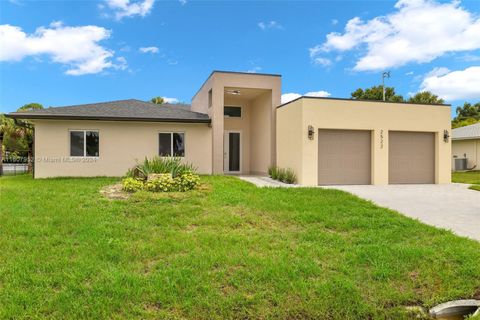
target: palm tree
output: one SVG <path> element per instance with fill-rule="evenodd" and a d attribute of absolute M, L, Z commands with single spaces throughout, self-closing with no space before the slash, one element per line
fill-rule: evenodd
<path fill-rule="evenodd" d="M 165 102 L 163 97 L 158 96 L 153 98 L 150 101 L 155 104 L 163 104 Z"/>
<path fill-rule="evenodd" d="M 32 172 L 33 139 L 34 135 L 34 127 L 32 123 L 27 120 L 23 120 L 15 119 L 15 124 L 13 129 L 10 133 L 11 136 L 17 139 L 22 139 L 28 147 L 28 172 Z M 43 105 L 36 103 L 31 103 L 23 106 L 18 109 L 17 112 L 22 112 L 35 110 L 44 109 Z"/>
<path fill-rule="evenodd" d="M 6 118 L 4 114 L 1 114 L 0 117 L 0 176 L 4 175 L 3 174 L 3 143 L 4 137 L 10 134 L 14 131 L 14 125 L 12 120 L 7 118 Z"/>

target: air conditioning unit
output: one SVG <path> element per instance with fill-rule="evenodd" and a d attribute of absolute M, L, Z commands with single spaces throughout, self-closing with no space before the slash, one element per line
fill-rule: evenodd
<path fill-rule="evenodd" d="M 459 158 L 455 159 L 455 171 L 463 171 L 467 170 L 467 158 Z"/>

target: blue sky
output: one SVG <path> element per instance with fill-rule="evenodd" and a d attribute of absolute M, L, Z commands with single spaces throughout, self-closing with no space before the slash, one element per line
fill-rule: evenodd
<path fill-rule="evenodd" d="M 444 2 L 422 0 L 380 1 L 188 1 L 121 0 L 87 1 L 49 1 L 1 0 L 0 5 L 0 107 L 2 112 L 11 112 L 28 102 L 39 102 L 46 106 L 58 106 L 132 98 L 147 100 L 157 95 L 188 102 L 212 70 L 225 70 L 282 74 L 285 98 L 307 93 L 320 96 L 347 97 L 358 87 L 367 87 L 381 83 L 381 70 L 390 70 L 392 77 L 386 81 L 405 97 L 422 89 L 429 89 L 442 96 L 455 107 L 465 101 L 480 102 L 480 1 Z"/>

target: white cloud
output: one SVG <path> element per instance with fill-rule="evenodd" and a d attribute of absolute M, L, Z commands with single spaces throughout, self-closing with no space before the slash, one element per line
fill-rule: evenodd
<path fill-rule="evenodd" d="M 263 30 L 272 29 L 279 29 L 279 30 L 283 29 L 283 26 L 276 21 L 268 21 L 266 22 L 260 22 L 258 23 L 258 27 Z"/>
<path fill-rule="evenodd" d="M 162 97 L 166 103 L 173 103 L 171 104 L 179 103 L 179 99 L 176 98 Z"/>
<path fill-rule="evenodd" d="M 429 62 L 449 52 L 458 52 L 474 50 L 480 48 L 480 18 L 460 6 L 459 0 L 448 3 L 439 3 L 433 0 L 400 0 L 395 5 L 396 10 L 392 13 L 384 16 L 379 16 L 367 21 L 356 17 L 348 21 L 343 33 L 332 32 L 327 35 L 325 42 L 310 49 L 312 60 L 334 51 L 360 50 L 362 54 L 353 68 L 358 71 L 377 70 L 402 66 L 412 62 L 421 63 Z"/>
<path fill-rule="evenodd" d="M 179 0 L 179 1 L 182 6 L 186 4 L 188 1 L 186 0 Z"/>
<path fill-rule="evenodd" d="M 332 19 L 331 22 L 332 25 L 337 25 L 339 21 L 336 19 Z"/>
<path fill-rule="evenodd" d="M 315 97 L 328 97 L 332 95 L 329 92 L 321 90 L 322 91 L 309 92 L 305 93 L 304 96 Z"/>
<path fill-rule="evenodd" d="M 105 0 L 106 5 L 113 11 L 115 19 L 120 20 L 126 17 L 140 16 L 143 17 L 149 14 L 153 8 L 155 0 L 140 0 L 136 1 L 126 0 Z"/>
<path fill-rule="evenodd" d="M 331 65 L 332 63 L 332 61 L 330 59 L 322 57 L 315 57 L 317 58 L 313 58 L 313 63 L 317 65 L 320 65 L 326 67 Z"/>
<path fill-rule="evenodd" d="M 117 63 L 114 65 L 113 66 L 115 69 L 120 70 L 126 70 L 128 68 L 128 64 L 126 59 L 124 57 L 120 56 L 115 59 Z"/>
<path fill-rule="evenodd" d="M 469 67 L 464 70 L 456 71 L 452 71 L 447 73 L 443 73 L 438 74 L 438 72 L 430 73 L 425 77 L 421 85 L 421 90 L 424 91 L 426 90 L 438 95 L 442 98 L 448 101 L 463 99 L 480 99 L 480 66 L 472 66 L 474 67 Z"/>
<path fill-rule="evenodd" d="M 301 94 L 295 93 L 286 93 L 281 95 L 281 103 L 283 104 L 296 99 L 302 96 Z M 321 91 L 308 92 L 303 95 L 303 96 L 316 97 L 329 97 L 331 94 L 329 92 L 321 90 Z"/>
<path fill-rule="evenodd" d="M 255 66 L 246 71 L 248 73 L 256 73 L 262 70 L 262 68 L 258 66 Z"/>
<path fill-rule="evenodd" d="M 155 54 L 159 52 L 159 48 L 157 47 L 152 46 L 150 47 L 143 47 L 139 48 L 139 51 L 143 53 L 150 53 Z"/>
<path fill-rule="evenodd" d="M 49 27 L 39 27 L 33 34 L 27 34 L 19 27 L 8 25 L 0 25 L 0 43 L 2 43 L 2 49 L 0 52 L 0 61 L 19 61 L 28 56 L 36 58 L 40 56 L 46 56 L 50 57 L 51 61 L 67 66 L 66 74 L 71 75 L 95 74 L 109 68 L 120 69 L 122 70 L 126 68 L 126 60 L 117 58 L 118 65 L 111 61 L 115 53 L 99 45 L 99 42 L 110 37 L 111 32 L 105 28 L 91 25 L 75 27 L 64 26 L 62 23 L 57 21 L 52 23 Z"/>
<path fill-rule="evenodd" d="M 462 58 L 464 61 L 471 62 L 475 62 L 480 61 L 480 55 L 477 55 L 467 54 L 462 57 Z"/>
<path fill-rule="evenodd" d="M 301 97 L 301 95 L 297 93 L 286 93 L 281 95 L 281 103 L 283 104 L 296 99 L 300 97 Z"/>
<path fill-rule="evenodd" d="M 444 67 L 436 67 L 431 70 L 431 71 L 427 73 L 425 77 L 437 77 L 445 75 L 449 73 L 450 71 L 448 68 Z"/>

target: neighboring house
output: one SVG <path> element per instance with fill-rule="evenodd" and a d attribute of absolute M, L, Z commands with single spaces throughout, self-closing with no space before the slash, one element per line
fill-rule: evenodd
<path fill-rule="evenodd" d="M 480 170 L 480 123 L 458 128 L 452 130 L 452 170 Z M 455 159 L 466 159 L 459 161 Z M 457 161 L 457 167 L 455 164 Z"/>
<path fill-rule="evenodd" d="M 335 184 L 441 183 L 450 183 L 450 157 L 451 147 L 448 135 L 450 128 L 450 107 L 446 105 L 431 105 L 325 98 L 302 97 L 281 106 L 281 75 L 213 71 L 193 98 L 191 106 L 165 104 L 160 106 L 136 100 L 126 100 L 56 108 L 9 114 L 12 118 L 31 119 L 35 126 L 35 178 L 62 176 L 121 176 L 139 160 L 157 155 L 164 156 L 178 156 L 191 163 L 203 174 L 266 174 L 270 166 L 289 167 L 295 171 L 299 183 L 304 185 Z"/>

